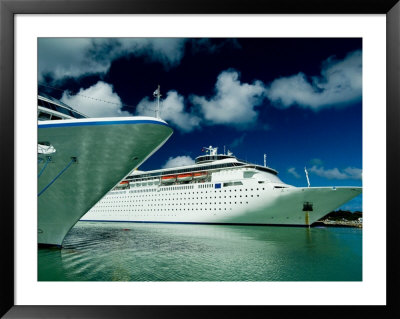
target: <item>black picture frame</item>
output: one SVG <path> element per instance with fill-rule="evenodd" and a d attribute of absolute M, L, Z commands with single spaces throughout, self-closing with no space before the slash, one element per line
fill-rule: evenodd
<path fill-rule="evenodd" d="M 0 235 L 2 247 L 0 290 L 0 314 L 6 318 L 119 318 L 208 317 L 213 316 L 223 318 L 233 315 L 243 317 L 250 315 L 311 317 L 320 316 L 353 318 L 369 315 L 382 318 L 390 318 L 399 316 L 398 296 L 399 274 L 396 258 L 398 256 L 399 232 L 395 230 L 399 224 L 396 182 L 398 178 L 400 120 L 400 63 L 400 3 L 396 0 L 282 0 L 260 1 L 248 0 L 244 1 L 176 0 L 54 0 L 50 1 L 38 0 L 0 0 L 0 139 L 2 154 L 0 161 L 0 175 L 3 187 L 1 193 L 1 230 Z M 387 92 L 386 171 L 380 172 L 387 177 L 386 229 L 387 237 L 387 306 L 222 306 L 37 306 L 25 306 L 15 305 L 14 270 L 14 142 L 14 18 L 16 14 L 40 14 L 150 14 L 331 14 L 385 14 L 387 26 L 386 32 L 387 54 Z"/>

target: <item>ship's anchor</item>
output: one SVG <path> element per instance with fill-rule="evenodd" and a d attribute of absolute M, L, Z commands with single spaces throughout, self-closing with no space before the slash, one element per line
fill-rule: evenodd
<path fill-rule="evenodd" d="M 46 156 L 46 161 L 43 167 L 39 173 L 38 176 L 39 179 L 40 177 L 44 171 L 47 166 L 49 162 L 51 162 L 52 159 L 51 156 Z M 39 161 L 43 161 L 43 159 L 39 158 Z"/>
<path fill-rule="evenodd" d="M 39 173 L 38 176 L 39 179 L 40 177 L 46 168 L 48 164 L 48 163 L 52 161 L 52 154 L 56 153 L 56 150 L 53 145 L 50 144 L 50 142 L 39 142 L 38 145 L 38 155 L 44 155 L 46 159 L 46 161 L 43 167 Z M 44 159 L 40 157 L 38 157 L 38 163 L 40 163 L 44 161 Z"/>
<path fill-rule="evenodd" d="M 309 212 L 313 211 L 313 204 L 309 202 L 304 202 L 303 205 L 303 210 L 305 213 L 305 224 L 309 227 L 310 227 L 309 218 Z"/>

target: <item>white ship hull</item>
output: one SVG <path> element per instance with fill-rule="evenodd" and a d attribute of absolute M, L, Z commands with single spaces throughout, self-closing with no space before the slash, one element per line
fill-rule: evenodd
<path fill-rule="evenodd" d="M 52 121 L 41 121 L 38 125 L 38 143 L 49 143 L 56 152 L 49 154 L 39 153 L 38 171 L 40 175 L 38 179 L 38 243 L 43 244 L 60 246 L 65 236 L 68 232 L 82 216 L 131 171 L 143 162 L 165 143 L 172 133 L 172 129 L 162 120 L 146 117 L 128 117 L 124 118 L 79 119 Z M 47 161 L 49 155 L 52 161 Z"/>
<path fill-rule="evenodd" d="M 276 188 L 272 185 L 264 184 L 260 185 L 253 181 L 243 181 L 243 185 L 226 187 L 215 189 L 215 183 L 197 184 L 165 187 L 143 188 L 136 194 L 134 190 L 112 191 L 87 213 L 82 219 L 88 221 L 146 222 L 236 224 L 281 225 L 310 225 L 348 201 L 361 193 L 361 187 L 342 187 L 334 188 L 330 187 L 302 188 L 291 187 L 285 188 Z M 305 203 L 311 203 L 313 211 L 304 211 Z"/>

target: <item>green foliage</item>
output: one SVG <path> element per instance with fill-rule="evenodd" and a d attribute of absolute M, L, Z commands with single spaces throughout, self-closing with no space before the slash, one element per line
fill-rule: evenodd
<path fill-rule="evenodd" d="M 327 220 L 327 219 L 336 221 L 343 220 L 351 221 L 358 220 L 358 218 L 362 218 L 362 212 L 358 211 L 353 212 L 349 211 L 341 210 L 337 210 L 339 211 L 335 211 L 331 212 L 321 219 L 322 220 Z"/>

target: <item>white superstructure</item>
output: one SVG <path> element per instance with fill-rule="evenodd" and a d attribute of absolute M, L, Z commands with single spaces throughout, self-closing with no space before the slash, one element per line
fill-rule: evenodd
<path fill-rule="evenodd" d="M 65 104 L 45 94 L 40 93 L 38 98 L 38 244 L 61 246 L 64 238 L 68 232 L 82 216 L 131 171 L 142 163 L 167 141 L 173 132 L 170 126 L 164 121 L 158 118 L 146 117 L 88 118 Z"/>
<path fill-rule="evenodd" d="M 217 154 L 217 148 L 209 147 L 204 149 L 208 151 L 207 155 L 197 157 L 194 165 L 143 172 L 135 172 L 127 177 L 88 212 L 80 220 L 87 221 L 150 222 L 187 223 L 242 224 L 287 225 L 310 225 L 330 212 L 361 193 L 362 187 L 296 187 L 286 184 L 279 179 L 275 170 L 269 167 L 252 164 L 238 159 L 229 152 L 225 154 Z"/>

